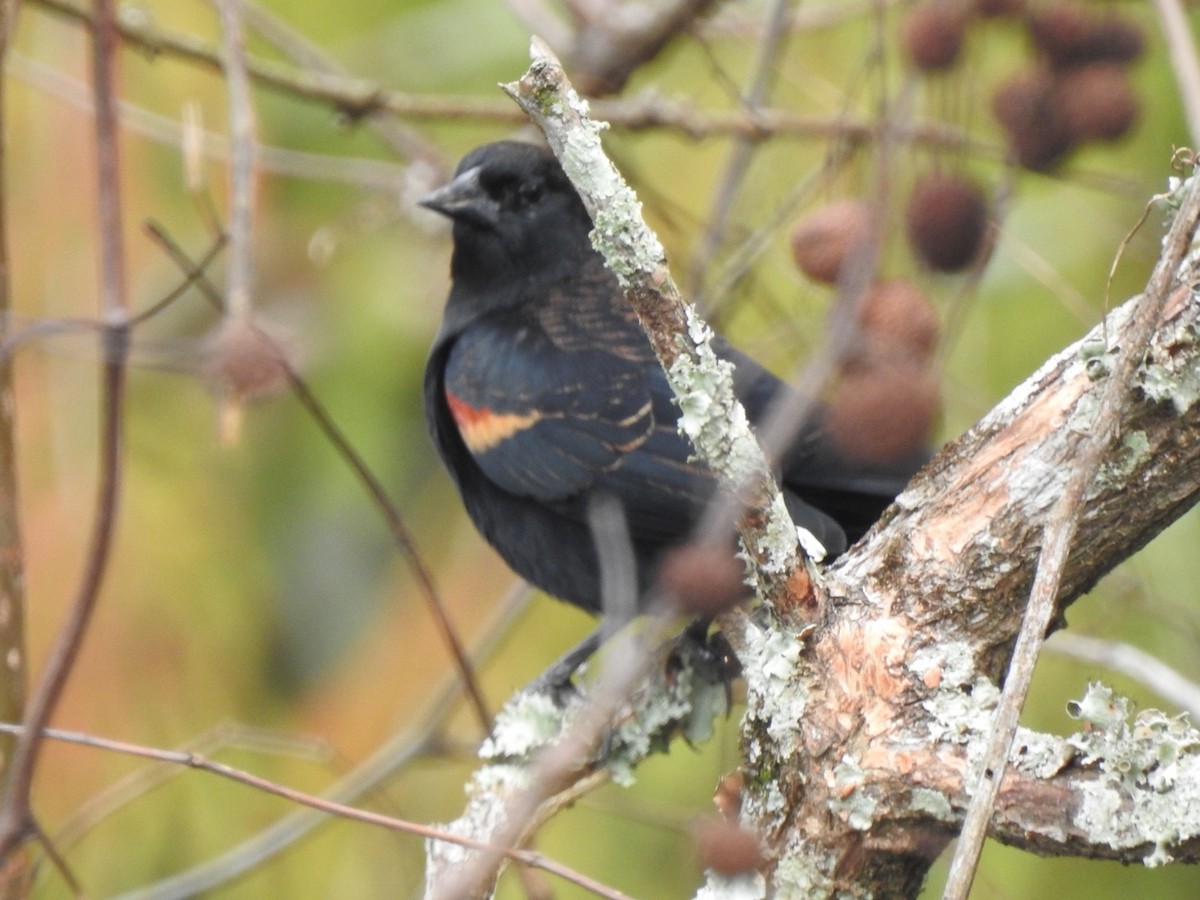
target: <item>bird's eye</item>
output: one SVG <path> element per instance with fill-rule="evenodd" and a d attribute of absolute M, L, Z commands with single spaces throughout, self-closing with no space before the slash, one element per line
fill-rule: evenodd
<path fill-rule="evenodd" d="M 533 182 L 523 182 L 519 185 L 517 193 L 518 204 L 522 206 L 530 206 L 534 204 L 541 198 L 543 191 L 543 184 L 539 181 Z"/>

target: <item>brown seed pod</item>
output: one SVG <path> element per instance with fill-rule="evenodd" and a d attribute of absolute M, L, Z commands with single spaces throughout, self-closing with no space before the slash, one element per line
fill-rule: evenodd
<path fill-rule="evenodd" d="M 1048 73 L 1034 71 L 1015 75 L 998 88 L 992 98 L 993 112 L 1006 132 L 1014 158 L 1019 165 L 1034 171 L 1050 171 L 1062 162 L 1075 146 L 1057 108 L 1056 82 Z"/>
<path fill-rule="evenodd" d="M 715 546 L 704 544 L 689 543 L 675 548 L 665 554 L 658 568 L 658 579 L 663 591 L 675 600 L 678 610 L 691 615 L 714 616 L 735 605 L 750 594 L 745 582 L 745 567 L 735 554 L 733 546 Z"/>
<path fill-rule="evenodd" d="M 961 176 L 931 173 L 918 181 L 909 200 L 906 212 L 907 236 L 919 259 L 932 269 L 945 272 L 961 271 L 972 263 L 982 248 L 988 222 L 988 206 L 982 190 L 973 181 Z"/>
<path fill-rule="evenodd" d="M 888 357 L 863 360 L 845 368 L 840 377 L 827 412 L 825 426 L 834 443 L 851 458 L 865 462 L 885 464 L 909 457 L 926 446 L 935 422 L 939 405 L 937 380 L 927 368 L 915 362 L 907 362 Z"/>
<path fill-rule="evenodd" d="M 1026 10 L 1026 0 L 975 0 L 973 7 L 975 14 L 983 18 L 1015 17 L 1023 15 Z"/>
<path fill-rule="evenodd" d="M 1061 69 L 1103 61 L 1127 64 L 1136 60 L 1143 54 L 1145 45 L 1144 35 L 1137 25 L 1115 14 L 1096 15 L 1076 3 L 1065 2 L 1030 15 L 1026 23 L 1032 40 L 1037 49 L 1054 68 Z"/>
<path fill-rule="evenodd" d="M 795 224 L 790 235 L 791 248 L 796 265 L 806 276 L 815 281 L 830 284 L 836 283 L 843 265 L 869 238 L 872 225 L 872 210 L 865 201 L 854 199 L 843 199 L 828 204 L 813 211 Z"/>
<path fill-rule="evenodd" d="M 1113 141 L 1127 134 L 1136 122 L 1141 106 L 1124 69 L 1116 63 L 1096 63 L 1065 72 L 1059 77 L 1056 89 L 1056 103 L 1066 130 L 1075 141 L 1083 142 L 1091 140 Z"/>
<path fill-rule="evenodd" d="M 911 9 L 903 19 L 901 41 L 904 52 L 913 66 L 921 72 L 941 72 L 952 68 L 959 59 L 965 39 L 967 18 L 965 6 L 935 1 Z"/>
<path fill-rule="evenodd" d="M 937 314 L 924 291 L 911 282 L 900 279 L 874 283 L 860 302 L 857 312 L 858 323 L 863 337 L 864 352 L 869 356 L 887 355 L 906 360 L 925 361 L 931 357 L 937 345 L 939 334 L 939 324 Z"/>
<path fill-rule="evenodd" d="M 225 320 L 207 342 L 204 367 L 206 377 L 220 393 L 240 399 L 245 399 L 271 395 L 284 389 L 287 384 L 287 362 L 282 348 L 250 320 L 243 318 L 231 318 Z"/>
<path fill-rule="evenodd" d="M 730 876 L 759 869 L 764 860 L 758 837 L 752 833 L 725 819 L 705 818 L 694 824 L 693 829 L 697 857 L 702 867 L 724 876 Z"/>

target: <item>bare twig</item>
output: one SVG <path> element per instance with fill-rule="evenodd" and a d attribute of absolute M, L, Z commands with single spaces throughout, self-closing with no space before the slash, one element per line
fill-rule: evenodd
<path fill-rule="evenodd" d="M 597 4 L 588 10 L 581 4 L 575 8 L 578 27 L 566 57 L 584 94 L 599 96 L 619 92 L 638 68 L 656 57 L 670 41 L 683 33 L 714 5 L 714 0 L 665 0 L 651 5 L 619 3 Z"/>
<path fill-rule="evenodd" d="M 262 37 L 274 45 L 304 68 L 343 78 L 350 77 L 350 73 L 316 44 L 306 38 L 259 3 L 248 2 L 243 11 L 247 23 Z M 389 117 L 370 117 L 367 124 L 401 157 L 408 160 L 419 159 L 435 163 L 441 157 L 419 132 Z"/>
<path fill-rule="evenodd" d="M 84 733 L 57 729 L 44 729 L 41 737 L 191 768 L 217 776 L 331 815 L 435 840 L 443 840 L 481 850 L 493 850 L 527 865 L 546 870 L 601 897 L 617 900 L 628 900 L 627 896 L 538 853 L 511 848 L 498 847 L 450 833 L 443 830 L 365 810 L 358 809 L 284 786 L 246 771 L 210 759 L 198 753 L 187 751 L 169 751 L 123 741 L 107 739 Z M 0 731 L 24 735 L 24 727 L 0 722 Z"/>
<path fill-rule="evenodd" d="M 706 306 L 703 294 L 704 274 L 708 269 L 712 258 L 723 242 L 733 204 L 759 142 L 743 135 L 734 140 L 724 174 L 715 194 L 707 226 L 693 257 L 687 281 L 687 293 L 691 301 L 702 308 Z M 763 105 L 767 99 L 781 48 L 791 5 L 787 0 L 773 0 L 766 18 L 766 28 L 743 104 L 752 111 Z"/>
<path fill-rule="evenodd" d="M 1110 372 L 1095 418 L 1088 432 L 1080 438 L 1078 456 L 1057 503 L 1049 510 L 1031 594 L 1013 652 L 987 750 L 984 757 L 951 866 L 943 896 L 947 900 L 965 900 L 969 892 L 1017 728 L 1018 719 L 1049 624 L 1056 609 L 1061 581 L 1078 522 L 1084 495 L 1119 426 L 1121 416 L 1132 395 L 1132 375 L 1142 359 L 1200 222 L 1200 179 L 1193 175 L 1145 292 L 1138 305 L 1128 337 L 1121 346 L 1118 366 Z"/>
<path fill-rule="evenodd" d="M 446 605 L 408 527 L 384 487 L 289 361 L 283 351 L 266 332 L 253 326 L 266 347 L 274 353 L 285 374 L 291 390 L 341 457 L 350 467 L 387 523 L 394 538 L 403 551 L 466 688 L 474 712 L 484 733 L 491 729 L 491 716 L 465 650 L 446 609 Z M 222 308 L 223 298 L 197 265 L 182 251 L 162 228 L 150 222 L 146 229 L 187 276 L 196 284 L 216 308 Z"/>
<path fill-rule="evenodd" d="M 517 125 L 524 124 L 528 118 L 510 104 L 480 98 L 409 94 L 387 89 L 375 82 L 301 70 L 251 56 L 247 58 L 247 74 L 261 85 L 303 99 L 325 103 L 355 119 L 385 112 L 402 118 L 447 121 L 462 119 Z M 874 124 L 864 119 L 801 115 L 784 110 L 732 111 L 706 111 L 653 96 L 595 102 L 593 112 L 614 126 L 634 130 L 661 128 L 675 130 L 696 139 L 733 135 L 752 137 L 775 136 L 824 140 L 869 141 L 877 137 Z M 152 53 L 173 57 L 218 71 L 222 68 L 220 51 L 206 42 L 161 28 L 144 17 L 127 16 L 118 23 L 122 39 Z M 1004 148 L 977 140 L 958 128 L 933 121 L 916 127 L 910 137 L 913 142 L 960 148 L 996 161 L 1004 158 Z M 90 12 L 68 0 L 28 0 L 32 5 L 81 24 L 91 23 Z"/>
<path fill-rule="evenodd" d="M 405 167 L 395 163 L 375 159 L 314 153 L 259 143 L 257 147 L 259 169 L 271 173 L 321 182 L 343 183 L 366 188 L 393 190 L 403 182 Z M 91 115 L 94 109 L 90 90 L 86 85 L 39 61 L 18 53 L 11 53 L 8 58 L 8 73 Z M 186 128 L 175 119 L 155 113 L 123 99 L 118 106 L 123 129 L 177 149 L 183 140 Z M 195 135 L 205 158 L 227 162 L 230 157 L 229 141 L 225 136 L 203 129 Z"/>
<path fill-rule="evenodd" d="M 11 358 L 0 349 L 0 658 L 4 663 L 0 673 L 0 718 L 18 719 L 24 716 L 28 674 L 25 632 L 24 551 L 21 538 L 15 437 L 16 405 Z M 0 78 L 0 348 L 7 343 L 12 309 L 8 234 L 7 159 L 7 79 Z M 27 855 L 21 854 L 0 867 L 0 897 L 25 896 L 30 872 Z M 13 0 L 0 0 L 0 71 L 6 71 L 10 58 L 9 43 L 19 4 Z M 0 769 L 6 778 L 12 776 L 7 763 L 12 759 L 17 740 L 6 736 L 0 743 Z"/>
<path fill-rule="evenodd" d="M 1191 25 L 1178 0 L 1153 0 L 1162 25 L 1161 31 L 1166 43 L 1181 99 L 1181 103 L 1189 125 L 1190 137 L 1193 146 L 1200 147 L 1200 63 Z"/>
<path fill-rule="evenodd" d="M 215 857 L 170 877 L 123 896 L 120 900 L 184 900 L 232 881 L 296 843 L 328 819 L 323 813 L 309 808 L 295 811 L 264 830 Z M 463 691 L 464 680 L 456 674 L 443 682 L 420 712 L 412 717 L 412 724 L 392 737 L 369 757 L 322 793 L 327 800 L 343 803 L 356 802 L 413 759 L 436 748 L 436 737 Z M 486 664 L 508 633 L 511 624 L 525 608 L 530 592 L 527 586 L 518 583 L 492 612 L 482 631 L 485 636 L 472 655 L 473 669 Z"/>
<path fill-rule="evenodd" d="M 101 587 L 113 539 L 121 485 L 123 415 L 128 337 L 128 313 L 126 304 L 114 66 L 118 40 L 115 25 L 115 12 L 112 0 L 97 0 L 92 54 L 96 104 L 96 150 L 99 192 L 100 296 L 104 333 L 99 481 L 97 504 L 81 583 L 65 623 L 51 651 L 25 716 L 26 730 L 16 748 L 0 814 L 0 860 L 37 832 L 30 806 L 32 779 L 38 756 L 44 728 L 57 705 L 77 656 Z"/>
<path fill-rule="evenodd" d="M 251 99 L 242 26 L 241 0 L 215 0 L 221 16 L 223 57 L 229 109 L 231 158 L 230 163 L 229 263 L 227 273 L 226 314 L 235 319 L 250 315 L 252 291 L 252 243 L 255 200 L 256 120 Z"/>

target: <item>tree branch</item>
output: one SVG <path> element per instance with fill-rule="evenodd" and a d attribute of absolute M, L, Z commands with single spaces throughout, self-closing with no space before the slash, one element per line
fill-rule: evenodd
<path fill-rule="evenodd" d="M 976 776 L 995 710 L 997 691 L 1029 594 L 1047 511 L 1054 507 L 1077 451 L 1076 430 L 1090 428 L 1113 358 L 1130 345 L 1136 299 L 1113 311 L 1103 325 L 1050 360 L 969 432 L 945 448 L 899 499 L 883 523 L 826 572 L 827 616 L 816 636 L 801 647 L 794 634 L 765 633 L 749 622 L 730 635 L 743 661 L 748 683 L 748 710 L 743 731 L 748 768 L 743 820 L 765 837 L 771 859 L 765 875 L 777 897 L 804 888 L 854 885 L 882 897 L 912 897 L 936 854 L 952 836 L 965 799 L 960 780 Z M 1134 378 L 1135 399 L 1120 423 L 1121 440 L 1110 447 L 1085 502 L 1059 596 L 1060 610 L 1197 502 L 1200 492 L 1200 311 L 1182 272 Z M 932 797 L 913 791 L 913 779 L 937 767 L 956 772 L 958 786 Z M 1088 834 L 1079 809 L 1060 805 L 1053 826 Z M 1193 836 L 1183 831 L 1162 846 L 1176 857 L 1195 852 Z M 1161 837 L 1145 833 L 1125 845 L 1130 856 Z M 1100 838 L 1087 852 L 1107 855 Z M 996 837 L 1016 835 L 997 826 Z"/>

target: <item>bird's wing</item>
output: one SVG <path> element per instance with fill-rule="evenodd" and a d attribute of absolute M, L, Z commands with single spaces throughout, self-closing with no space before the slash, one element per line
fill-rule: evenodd
<path fill-rule="evenodd" d="M 564 346 L 535 319 L 526 315 L 489 316 L 456 336 L 447 356 L 443 386 L 444 398 L 464 445 L 488 479 L 509 493 L 546 502 L 560 501 L 581 493 L 647 440 L 653 427 L 651 401 L 645 386 L 645 366 L 618 347 L 574 335 L 570 345 Z"/>

